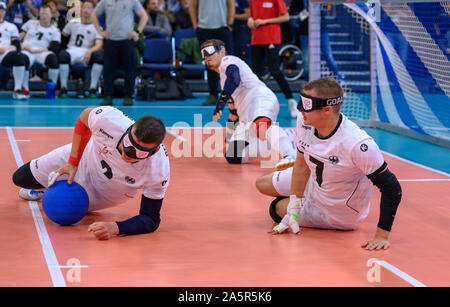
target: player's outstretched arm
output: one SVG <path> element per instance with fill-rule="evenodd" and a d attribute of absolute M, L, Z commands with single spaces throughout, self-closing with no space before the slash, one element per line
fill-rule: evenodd
<path fill-rule="evenodd" d="M 371 181 L 378 187 L 381 193 L 380 208 L 380 215 L 376 233 L 374 238 L 368 240 L 361 246 L 369 250 L 374 250 L 387 249 L 390 245 L 388 238 L 395 218 L 396 212 L 401 200 L 402 194 L 401 187 L 395 175 L 386 167 L 384 169 L 368 176 Z"/>
<path fill-rule="evenodd" d="M 71 153 L 68 162 L 60 168 L 54 172 L 50 173 L 48 180 L 48 187 L 55 182 L 56 178 L 63 174 L 69 174 L 68 183 L 71 184 L 75 176 L 77 169 L 78 165 L 80 161 L 85 148 L 92 134 L 92 133 L 88 126 L 88 121 L 89 115 L 93 108 L 88 108 L 83 110 L 78 119 L 75 126 L 72 141 Z"/>

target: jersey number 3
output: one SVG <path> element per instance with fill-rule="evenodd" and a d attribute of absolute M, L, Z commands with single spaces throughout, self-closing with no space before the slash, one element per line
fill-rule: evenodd
<path fill-rule="evenodd" d="M 107 163 L 106 161 L 102 160 L 101 161 L 102 169 L 105 170 L 104 175 L 109 179 L 111 179 L 113 177 L 113 173 L 111 168 Z"/>

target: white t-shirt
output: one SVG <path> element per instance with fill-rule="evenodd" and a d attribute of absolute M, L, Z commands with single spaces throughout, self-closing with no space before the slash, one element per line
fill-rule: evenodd
<path fill-rule="evenodd" d="M 103 38 L 98 32 L 93 24 L 84 24 L 80 22 L 75 21 L 67 23 L 63 30 L 66 35 L 71 36 L 68 44 L 68 48 L 79 48 L 87 50 L 94 46 L 97 39 L 103 40 Z"/>
<path fill-rule="evenodd" d="M 51 41 L 61 42 L 61 34 L 58 28 L 53 25 L 46 27 L 41 26 L 39 20 L 29 20 L 21 28 L 26 34 L 24 38 L 23 45 L 28 47 L 35 48 L 48 48 Z"/>
<path fill-rule="evenodd" d="M 304 154 L 305 161 L 311 171 L 312 189 L 305 197 L 310 200 L 332 219 L 342 224 L 355 224 L 365 218 L 369 212 L 370 200 L 372 193 L 372 182 L 366 177 L 381 168 L 384 164 L 384 160 L 378 146 L 368 134 L 342 114 L 340 121 L 335 131 L 325 139 L 318 138 L 315 127 L 304 125 L 303 117 L 300 112 L 297 119 L 297 149 Z"/>
<path fill-rule="evenodd" d="M 18 30 L 16 25 L 13 24 L 6 21 L 3 21 L 0 25 L 0 47 L 10 46 L 11 44 L 11 38 L 15 37 L 18 38 L 19 36 Z"/>
<path fill-rule="evenodd" d="M 163 199 L 169 182 L 170 176 L 169 158 L 165 147 L 161 144 L 160 150 L 150 157 L 135 163 L 128 163 L 123 160 L 120 152 L 117 147 L 124 133 L 135 122 L 121 111 L 115 108 L 106 106 L 93 109 L 89 114 L 88 125 L 93 134 L 86 147 L 79 165 L 77 175 L 81 176 L 88 186 L 92 186 L 95 197 L 102 206 L 107 207 L 122 203 L 136 195 L 139 189 L 143 189 L 143 195 L 152 199 Z"/>
<path fill-rule="evenodd" d="M 221 88 L 223 89 L 227 77 L 226 74 L 227 67 L 230 65 L 235 65 L 239 68 L 239 72 L 241 81 L 239 85 L 231 96 L 234 102 L 235 107 L 240 118 L 247 118 L 249 108 L 253 101 L 258 97 L 265 98 L 270 104 L 274 101 L 277 101 L 275 94 L 255 75 L 247 64 L 239 58 L 234 56 L 224 56 L 219 67 Z"/>

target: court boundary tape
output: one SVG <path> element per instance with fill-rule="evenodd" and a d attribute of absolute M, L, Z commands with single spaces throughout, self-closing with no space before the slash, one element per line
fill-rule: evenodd
<path fill-rule="evenodd" d="M 42 216 L 40 210 L 36 201 L 28 201 L 35 225 L 36 229 L 42 248 L 43 253 L 46 260 L 50 275 L 54 286 L 57 287 L 67 287 L 57 259 Z M 13 153 L 18 167 L 23 166 L 23 160 L 18 147 L 11 127 L 6 127 L 6 130 L 11 147 Z"/>
<path fill-rule="evenodd" d="M 437 170 L 435 169 L 410 160 L 403 158 L 391 153 L 385 152 L 387 151 L 383 151 L 381 152 L 391 157 L 395 158 L 399 160 L 425 169 L 431 171 L 438 173 L 445 176 L 450 177 L 450 174 L 443 171 Z"/>
<path fill-rule="evenodd" d="M 402 279 L 415 287 L 427 287 L 427 286 L 417 280 L 399 269 L 385 261 L 381 260 L 377 260 L 376 262 L 381 266 L 388 270 Z"/>

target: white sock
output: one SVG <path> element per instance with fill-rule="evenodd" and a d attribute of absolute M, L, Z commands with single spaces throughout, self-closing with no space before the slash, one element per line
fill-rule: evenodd
<path fill-rule="evenodd" d="M 49 69 L 48 72 L 48 79 L 52 81 L 52 82 L 56 84 L 58 80 L 58 77 L 59 69 Z"/>
<path fill-rule="evenodd" d="M 14 91 L 20 91 L 21 89 L 24 77 L 25 70 L 25 66 L 13 66 L 12 72 L 13 70 L 14 86 Z"/>
<path fill-rule="evenodd" d="M 267 141 L 271 149 L 278 150 L 280 154 L 283 158 L 287 156 L 296 157 L 296 150 L 291 141 L 289 137 L 283 129 L 276 125 L 271 125 L 267 131 L 266 134 Z"/>
<path fill-rule="evenodd" d="M 67 83 L 69 75 L 69 64 L 60 64 L 59 67 L 60 76 L 61 88 L 66 88 L 67 90 Z M 49 73 L 50 75 L 50 71 L 49 69 Z"/>
<path fill-rule="evenodd" d="M 24 74 L 23 75 L 22 85 L 25 89 L 26 90 L 28 91 L 29 89 L 29 70 L 25 70 Z"/>
<path fill-rule="evenodd" d="M 91 78 L 90 89 L 96 89 L 97 87 L 98 81 L 102 73 L 103 67 L 103 65 L 95 63 L 94 63 L 91 70 Z"/>

